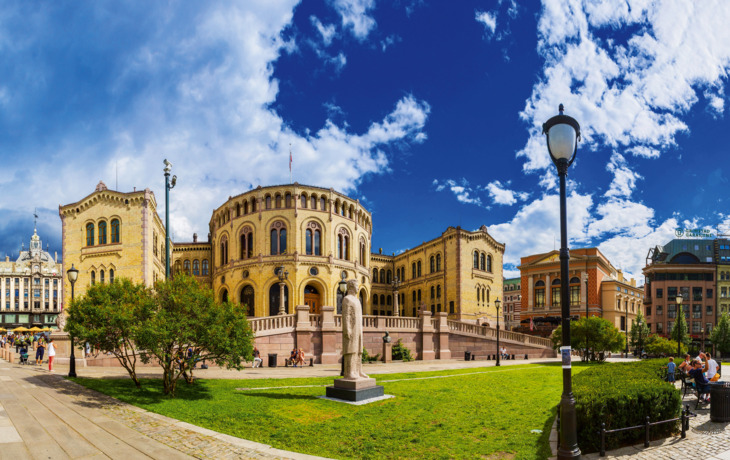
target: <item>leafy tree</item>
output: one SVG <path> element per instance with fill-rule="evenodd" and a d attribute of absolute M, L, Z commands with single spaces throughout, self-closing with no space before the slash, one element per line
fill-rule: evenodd
<path fill-rule="evenodd" d="M 152 299 L 150 291 L 141 284 L 135 284 L 125 278 L 118 278 L 112 283 L 98 283 L 90 286 L 82 297 L 75 299 L 67 310 L 68 316 L 65 328 L 77 341 L 90 343 L 105 353 L 111 353 L 127 371 L 137 387 L 141 386 L 136 374 L 137 355 L 134 343 L 137 332 L 146 319 L 143 312 Z"/>
<path fill-rule="evenodd" d="M 573 349 L 586 350 L 582 359 L 585 361 L 591 360 L 592 361 L 600 360 L 600 352 L 610 351 L 613 352 L 621 351 L 625 342 L 625 336 L 609 321 L 603 318 L 593 316 L 588 318 L 584 317 L 577 321 L 571 323 L 571 346 Z M 562 326 L 554 330 L 551 339 L 556 350 L 562 345 Z"/>
<path fill-rule="evenodd" d="M 730 352 L 730 318 L 727 312 L 723 312 L 717 324 L 711 333 L 710 338 L 711 341 L 720 352 L 724 355 Z"/>
<path fill-rule="evenodd" d="M 670 340 L 655 334 L 652 334 L 645 339 L 644 348 L 647 354 L 657 356 L 661 355 L 668 356 L 674 356 L 677 350 L 677 345 L 676 341 Z M 680 356 L 686 352 L 686 347 L 682 346 L 680 352 Z"/>
<path fill-rule="evenodd" d="M 641 350 L 639 350 L 639 346 L 645 348 L 646 340 L 650 333 L 649 327 L 647 326 L 646 321 L 641 309 L 639 309 L 636 318 L 631 327 L 630 334 L 630 343 L 631 347 L 637 349 L 640 354 Z M 639 339 L 641 339 L 641 344 L 639 340 Z"/>
<path fill-rule="evenodd" d="M 670 336 L 675 342 L 678 342 L 688 347 L 690 343 L 690 338 L 688 332 L 688 328 L 684 313 L 683 308 L 678 308 L 677 317 L 670 334 Z"/>
<path fill-rule="evenodd" d="M 140 326 L 136 342 L 143 351 L 140 356 L 143 362 L 157 361 L 163 370 L 164 393 L 174 397 L 177 382 L 182 375 L 189 384 L 193 382 L 193 369 L 197 361 L 208 360 L 222 367 L 241 370 L 243 361 L 252 359 L 253 345 L 253 333 L 246 318 L 246 310 L 229 302 L 219 303 L 215 301 L 211 290 L 190 277 L 180 274 L 171 279 L 156 284 L 153 302 L 145 304 L 145 316 L 150 319 Z"/>

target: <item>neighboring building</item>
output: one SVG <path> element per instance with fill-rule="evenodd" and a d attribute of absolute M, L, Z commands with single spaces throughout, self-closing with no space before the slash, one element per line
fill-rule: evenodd
<path fill-rule="evenodd" d="M 599 316 L 609 320 L 618 328 L 623 331 L 629 330 L 641 305 L 643 297 L 643 288 L 636 286 L 635 280 L 627 280 L 597 248 L 570 249 L 569 270 L 569 296 L 571 316 L 574 320 L 586 315 Z M 561 285 L 559 251 L 555 250 L 548 253 L 533 255 L 521 258 L 521 264 L 518 268 L 521 272 L 521 320 L 522 326 L 528 325 L 530 318 L 537 325 L 559 326 L 561 317 L 560 290 Z"/>
<path fill-rule="evenodd" d="M 709 344 L 709 335 L 716 322 L 716 275 L 719 269 L 721 274 L 728 268 L 720 269 L 716 262 L 716 254 L 730 252 L 726 250 L 719 250 L 719 243 L 706 239 L 674 239 L 665 245 L 651 248 L 647 256 L 646 265 L 643 271 L 646 278 L 646 295 L 644 303 L 646 317 L 652 333 L 669 336 L 678 313 L 676 299 L 680 294 L 683 298 L 682 307 L 689 328 L 689 332 L 694 342 L 699 345 L 704 338 L 703 348 Z M 718 243 L 718 252 L 714 249 Z M 723 241 L 722 246 L 727 247 Z"/>
<path fill-rule="evenodd" d="M 509 330 L 520 325 L 521 297 L 521 278 L 512 278 L 510 279 L 505 279 L 503 283 L 503 293 L 502 297 L 503 313 L 506 329 Z"/>
<path fill-rule="evenodd" d="M 5 261 L 0 263 L 0 322 L 0 326 L 10 330 L 21 326 L 29 328 L 36 327 L 42 328 L 47 327 L 56 328 L 55 322 L 58 314 L 62 311 L 63 305 L 61 293 L 63 272 L 60 265 L 57 261 L 57 254 L 53 257 L 42 248 L 42 242 L 35 229 L 30 242 L 29 250 L 21 250 L 18 259 L 13 262 L 6 256 Z"/>
<path fill-rule="evenodd" d="M 725 238 L 719 238 L 714 241 L 715 255 L 714 255 L 717 265 L 717 270 L 716 277 L 717 281 L 716 296 L 716 304 L 718 307 L 718 315 L 729 312 L 730 302 L 730 240 Z"/>
<path fill-rule="evenodd" d="M 172 244 L 172 273 L 189 273 L 211 286 L 218 300 L 230 300 L 245 306 L 250 316 L 269 316 L 279 314 L 282 295 L 285 313 L 293 314 L 295 305 L 309 305 L 311 313 L 318 313 L 323 305 L 338 306 L 340 299 L 337 289 L 342 277 L 359 279 L 361 285 L 359 295 L 366 314 L 393 315 L 395 304 L 393 279 L 399 276 L 399 314 L 414 317 L 422 307 L 434 312 L 448 311 L 452 318 L 495 321 L 494 296 L 501 291 L 503 245 L 495 241 L 484 227 L 474 232 L 450 227 L 439 237 L 396 256 L 373 254 L 371 246 L 372 226 L 371 214 L 359 202 L 330 189 L 295 184 L 260 187 L 230 198 L 212 213 L 208 242 L 178 242 Z M 109 191 L 101 182 L 95 192 L 77 203 L 61 206 L 59 210 L 63 222 L 64 261 L 68 266 L 73 262 L 80 271 L 76 293 L 82 293 L 87 284 L 100 281 L 101 274 L 121 276 L 150 285 L 164 276 L 164 227 L 156 212 L 156 202 L 151 191 L 124 193 Z M 116 239 L 98 240 L 99 225 L 106 230 L 113 222 L 117 229 Z"/>

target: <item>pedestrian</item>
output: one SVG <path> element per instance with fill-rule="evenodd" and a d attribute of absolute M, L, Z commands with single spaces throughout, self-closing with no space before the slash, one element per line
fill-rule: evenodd
<path fill-rule="evenodd" d="M 718 369 L 718 365 L 716 361 L 712 358 L 710 353 L 705 353 L 707 363 L 707 367 L 706 376 L 709 381 L 713 382 L 719 380 L 720 375 L 717 371 Z"/>
<path fill-rule="evenodd" d="M 55 372 L 53 369 L 53 361 L 56 354 L 55 346 L 54 343 L 53 339 L 49 339 L 49 342 L 47 346 L 48 348 L 48 355 L 49 371 L 51 372 Z"/>
<path fill-rule="evenodd" d="M 674 362 L 674 358 L 673 357 L 669 357 L 669 362 L 667 366 L 665 366 L 667 369 L 667 381 L 669 382 L 673 382 L 675 381 L 675 377 L 676 365 Z"/>
<path fill-rule="evenodd" d="M 255 368 L 258 367 L 262 367 L 262 360 L 260 357 L 260 353 L 256 346 L 255 348 L 254 346 L 253 355 L 254 359 L 253 362 L 253 366 L 251 366 Z"/>
<path fill-rule="evenodd" d="M 42 335 L 38 340 L 37 343 L 36 355 L 35 357 L 36 361 L 36 365 L 42 365 L 43 358 L 45 349 L 45 341 Z"/>

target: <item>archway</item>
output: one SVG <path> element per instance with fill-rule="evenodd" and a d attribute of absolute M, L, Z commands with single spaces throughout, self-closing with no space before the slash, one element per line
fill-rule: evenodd
<path fill-rule="evenodd" d="M 274 283 L 271 287 L 269 293 L 269 315 L 274 316 L 278 315 L 279 311 L 280 301 L 280 288 L 279 283 Z M 288 287 L 286 284 L 284 287 L 284 297 L 285 311 L 288 315 L 289 311 L 289 304 Z"/>
<path fill-rule="evenodd" d="M 309 306 L 309 310 L 311 314 L 321 314 L 321 305 L 322 307 L 321 297 L 318 291 L 315 287 L 311 285 L 307 285 L 304 290 L 304 304 Z"/>
<path fill-rule="evenodd" d="M 228 293 L 227 289 L 223 289 L 221 292 L 221 303 L 224 303 L 228 301 Z"/>
<path fill-rule="evenodd" d="M 364 290 L 361 290 L 359 294 L 359 299 L 361 304 L 361 308 L 364 314 L 365 299 L 364 301 Z"/>
<path fill-rule="evenodd" d="M 246 308 L 247 316 L 255 316 L 255 303 L 254 290 L 251 285 L 247 285 L 242 288 L 240 296 L 240 303 L 242 307 Z"/>

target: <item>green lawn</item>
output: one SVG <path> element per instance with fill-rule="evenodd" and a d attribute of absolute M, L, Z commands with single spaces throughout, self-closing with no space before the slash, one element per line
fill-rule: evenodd
<path fill-rule="evenodd" d="M 324 387 L 281 388 L 291 386 L 332 384 L 329 378 L 245 380 L 199 380 L 193 385 L 180 384 L 175 400 L 162 396 L 160 381 L 144 380 L 142 390 L 136 390 L 129 379 L 73 379 L 79 383 L 151 411 L 217 431 L 293 451 L 336 458 L 495 458 L 544 459 L 550 455 L 548 439 L 562 387 L 561 366 L 522 365 L 420 373 L 373 375 L 389 394 L 396 398 L 361 406 L 353 406 L 317 398 L 325 393 Z M 272 389 L 239 391 L 243 388 L 277 387 Z M 449 375 L 445 378 L 422 378 Z M 542 430 L 540 435 L 530 430 Z"/>

